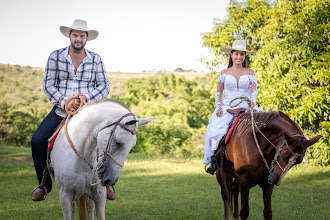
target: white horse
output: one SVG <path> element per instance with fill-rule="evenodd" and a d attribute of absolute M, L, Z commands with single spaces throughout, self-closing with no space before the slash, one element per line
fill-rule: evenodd
<path fill-rule="evenodd" d="M 105 219 L 106 190 L 105 186 L 114 186 L 118 180 L 125 160 L 130 150 L 136 143 L 136 134 L 139 127 L 151 121 L 154 117 L 143 119 L 139 119 L 122 104 L 113 100 L 105 99 L 97 101 L 92 101 L 83 106 L 77 115 L 72 118 L 68 124 L 67 128 L 69 136 L 72 141 L 75 148 L 82 157 L 79 157 L 70 146 L 63 128 L 59 133 L 50 156 L 55 176 L 55 182 L 59 192 L 59 196 L 64 218 L 65 219 L 73 219 L 75 200 L 80 199 L 77 201 L 81 219 L 86 212 L 90 219 L 94 219 L 94 203 L 96 212 L 97 219 Z"/>

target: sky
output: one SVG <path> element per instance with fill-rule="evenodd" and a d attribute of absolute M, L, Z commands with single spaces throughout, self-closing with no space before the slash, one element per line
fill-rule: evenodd
<path fill-rule="evenodd" d="M 86 43 L 86 48 L 100 55 L 105 65 L 107 72 L 140 72 L 144 70 L 165 70 L 170 71 L 180 67 L 184 69 L 193 69 L 199 72 L 209 72 L 200 61 L 201 57 L 212 57 L 208 48 L 203 48 L 201 34 L 212 31 L 214 18 L 225 19 L 229 0 L 95 0 L 91 1 L 83 0 L 58 0 L 54 1 L 44 0 L 0 0 L 0 63 L 44 68 L 51 52 L 55 50 L 69 46 L 69 39 L 60 33 L 59 26 L 66 26 L 70 27 L 75 19 L 82 19 L 87 21 L 89 29 L 99 30 L 99 37 Z"/>

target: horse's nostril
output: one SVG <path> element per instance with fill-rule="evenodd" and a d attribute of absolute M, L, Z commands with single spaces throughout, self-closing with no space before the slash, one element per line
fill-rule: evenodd
<path fill-rule="evenodd" d="M 269 182 L 267 183 L 272 184 L 272 181 L 270 180 L 267 181 Z"/>
<path fill-rule="evenodd" d="M 111 182 L 110 180 L 105 180 L 103 183 L 104 186 L 109 186 Z"/>

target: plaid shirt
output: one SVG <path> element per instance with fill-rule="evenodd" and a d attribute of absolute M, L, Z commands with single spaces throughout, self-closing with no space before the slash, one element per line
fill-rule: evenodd
<path fill-rule="evenodd" d="M 99 55 L 85 49 L 86 56 L 78 68 L 76 74 L 74 66 L 68 52 L 69 46 L 52 52 L 49 58 L 46 66 L 43 86 L 45 94 L 52 103 L 63 109 L 67 99 L 79 93 L 85 95 L 88 101 L 95 99 L 101 99 L 107 96 L 110 91 L 110 84 L 102 61 Z"/>

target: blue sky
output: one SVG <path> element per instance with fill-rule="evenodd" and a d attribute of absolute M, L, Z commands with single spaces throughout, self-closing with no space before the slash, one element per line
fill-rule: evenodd
<path fill-rule="evenodd" d="M 77 1 L 65 0 L 50 1 L 46 0 L 1 0 L 0 15 L 1 40 L 0 45 L 0 63 L 18 64 L 23 66 L 44 67 L 50 53 L 55 50 L 69 45 L 69 39 L 63 36 L 59 30 L 60 25 L 71 26 L 75 18 L 87 20 L 89 29 L 97 29 L 100 33 L 98 38 L 87 43 L 86 48 L 99 54 L 105 63 L 107 71 L 138 72 L 151 69 L 162 70 L 172 70 L 179 67 L 186 69 L 194 69 L 198 71 L 206 71 L 203 64 L 198 60 L 203 56 L 209 57 L 208 49 L 202 47 L 201 33 L 212 31 L 214 17 L 224 19 L 227 14 L 228 0 L 97 0 L 91 1 L 81 0 Z"/>

